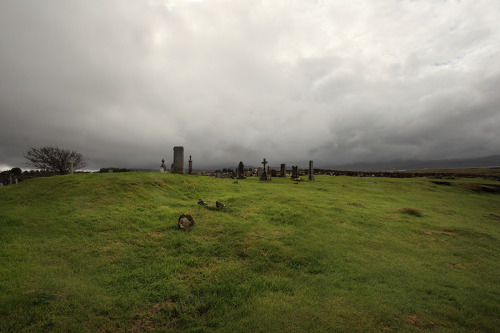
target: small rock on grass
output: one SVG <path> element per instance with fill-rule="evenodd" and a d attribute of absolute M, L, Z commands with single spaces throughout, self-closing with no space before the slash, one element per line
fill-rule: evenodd
<path fill-rule="evenodd" d="M 195 223 L 191 215 L 186 214 L 182 214 L 179 218 L 178 221 L 178 225 L 179 229 L 184 230 L 185 230 L 194 225 Z"/>

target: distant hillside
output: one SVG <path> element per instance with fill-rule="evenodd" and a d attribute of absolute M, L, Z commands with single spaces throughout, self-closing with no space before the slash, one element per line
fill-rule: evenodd
<path fill-rule="evenodd" d="M 384 171 L 407 170 L 439 169 L 450 169 L 471 168 L 494 167 L 500 166 L 500 155 L 494 155 L 486 157 L 467 159 L 432 160 L 425 161 L 417 160 L 392 160 L 387 162 L 369 163 L 357 163 L 338 165 L 332 165 L 322 168 L 327 169 L 361 171 Z"/>

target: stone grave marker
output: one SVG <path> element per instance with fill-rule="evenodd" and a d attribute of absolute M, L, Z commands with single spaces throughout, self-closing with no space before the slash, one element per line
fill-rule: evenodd
<path fill-rule="evenodd" d="M 160 167 L 160 172 L 164 172 L 168 169 L 167 168 L 164 162 L 166 161 L 163 159 L 162 158 L 162 163 Z"/>
<path fill-rule="evenodd" d="M 195 222 L 192 217 L 192 216 L 187 214 L 183 214 L 179 217 L 178 222 L 178 228 L 182 230 L 185 230 L 195 224 Z"/>
<path fill-rule="evenodd" d="M 237 179 L 245 179 L 245 172 L 244 165 L 242 161 L 240 161 L 239 165 L 238 163 L 237 174 Z"/>
<path fill-rule="evenodd" d="M 268 162 L 265 157 L 261 163 L 263 164 L 263 172 L 260 178 L 260 180 L 265 180 L 267 181 L 269 176 L 268 171 L 269 173 L 269 166 L 266 170 L 266 164 L 268 164 Z"/>
<path fill-rule="evenodd" d="M 313 162 L 311 159 L 309 162 L 309 180 L 314 180 L 314 175 Z"/>

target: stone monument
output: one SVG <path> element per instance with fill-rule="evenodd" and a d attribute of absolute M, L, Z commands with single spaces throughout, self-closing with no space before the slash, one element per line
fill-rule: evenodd
<path fill-rule="evenodd" d="M 260 180 L 268 180 L 268 172 L 266 168 L 266 165 L 268 162 L 265 157 L 261 163 L 263 164 L 263 171 L 260 177 Z"/>
<path fill-rule="evenodd" d="M 189 159 L 189 165 L 188 174 L 190 174 L 191 176 L 192 172 L 192 157 L 190 154 Z"/>
<path fill-rule="evenodd" d="M 162 163 L 160 167 L 160 172 L 165 172 L 167 169 L 166 165 L 164 164 L 165 160 L 163 159 L 162 158 Z"/>
<path fill-rule="evenodd" d="M 75 161 L 72 155 L 69 160 L 70 166 L 70 174 L 73 174 L 74 172 L 74 165 Z"/>
<path fill-rule="evenodd" d="M 174 157 L 173 162 L 171 166 L 171 172 L 174 173 L 178 173 L 183 174 L 185 173 L 184 164 L 184 150 L 183 146 L 176 146 L 173 148 L 174 152 Z"/>
<path fill-rule="evenodd" d="M 244 165 L 242 161 L 240 161 L 239 165 L 238 163 L 237 174 L 237 179 L 244 179 L 246 178 L 245 173 Z"/>
<path fill-rule="evenodd" d="M 291 177 L 295 179 L 295 178 L 299 178 L 299 175 L 298 166 L 292 166 L 292 175 Z"/>
<path fill-rule="evenodd" d="M 314 180 L 314 175 L 313 162 L 311 159 L 309 162 L 309 180 Z"/>
<path fill-rule="evenodd" d="M 286 177 L 286 164 L 281 164 L 280 169 L 280 177 Z"/>

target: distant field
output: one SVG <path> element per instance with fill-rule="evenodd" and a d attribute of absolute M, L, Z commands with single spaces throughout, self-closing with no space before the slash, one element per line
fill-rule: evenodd
<path fill-rule="evenodd" d="M 117 174 L 82 174 L 26 180 L 18 185 L 0 188 L 0 331 L 141 332 L 155 329 L 162 331 L 300 332 L 351 331 L 498 331 L 500 322 L 500 194 L 474 190 L 480 184 L 499 185 L 498 181 L 470 178 L 457 178 L 438 184 L 424 177 L 403 179 L 318 176 L 313 182 L 276 178 L 266 183 L 253 178 L 238 181 L 197 176 L 134 172 Z M 177 230 L 177 218 L 184 213 L 191 214 L 197 223 L 187 231 Z M 216 199 L 226 204 L 226 209 L 214 209 Z M 199 198 L 209 202 L 208 209 L 197 204 Z"/>
<path fill-rule="evenodd" d="M 491 176 L 500 177 L 500 167 L 493 168 L 474 168 L 452 169 L 433 169 L 417 170 L 409 171 L 407 172 L 426 173 L 434 172 L 439 173 L 462 174 L 472 175 L 485 176 Z"/>

